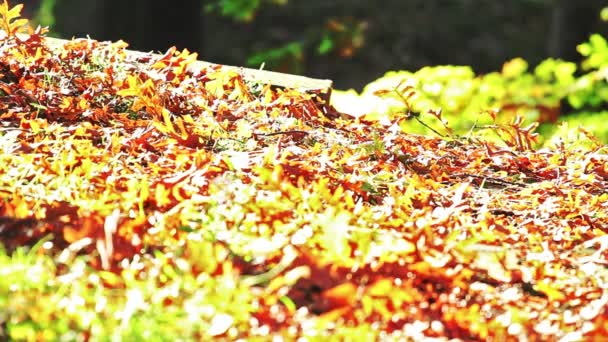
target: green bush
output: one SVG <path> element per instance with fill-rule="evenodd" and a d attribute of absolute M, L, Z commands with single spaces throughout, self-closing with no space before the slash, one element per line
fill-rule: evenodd
<path fill-rule="evenodd" d="M 551 58 L 544 60 L 532 70 L 524 59 L 516 58 L 505 63 L 501 71 L 478 75 L 468 66 L 443 66 L 425 67 L 415 72 L 403 71 L 391 71 L 366 86 L 360 94 L 353 90 L 333 92 L 333 104 L 339 111 L 369 120 L 380 120 L 387 115 L 391 116 L 405 114 L 409 111 L 422 114 L 441 110 L 450 127 L 456 134 L 463 135 L 473 130 L 493 124 L 491 116 L 495 114 L 498 124 L 509 122 L 517 116 L 523 117 L 527 123 L 537 122 L 545 125 L 540 131 L 545 141 L 557 131 L 553 124 L 565 121 L 570 123 L 570 127 L 577 126 L 573 124 L 576 120 L 603 141 L 608 143 L 607 128 L 601 124 L 605 113 L 600 110 L 608 101 L 608 43 L 603 36 L 594 33 L 588 41 L 578 46 L 578 50 L 584 59 L 580 64 Z M 412 124 L 404 127 L 406 131 L 414 133 L 431 134 L 436 130 L 441 130 L 441 122 L 429 116 L 424 123 L 429 127 L 411 119 Z M 398 91 L 388 97 L 382 90 L 395 89 L 406 83 L 412 89 L 407 98 L 409 108 L 405 108 Z M 581 113 L 573 114 L 569 108 Z M 383 97 L 376 96 L 380 90 Z M 486 112 L 493 114 L 484 116 Z"/>

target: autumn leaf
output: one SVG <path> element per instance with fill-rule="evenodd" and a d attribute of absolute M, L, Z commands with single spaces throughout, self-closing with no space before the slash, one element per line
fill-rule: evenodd
<path fill-rule="evenodd" d="M 22 9 L 23 9 L 23 4 L 18 4 L 11 8 L 8 3 L 8 0 L 4 0 L 0 5 L 0 14 L 2 30 L 10 37 L 14 35 L 24 29 L 24 27 L 28 25 L 29 21 L 23 18 L 20 18 Z"/>

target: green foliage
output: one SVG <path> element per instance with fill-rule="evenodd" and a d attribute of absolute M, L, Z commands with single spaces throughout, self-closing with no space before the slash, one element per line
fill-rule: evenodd
<path fill-rule="evenodd" d="M 383 77 L 367 85 L 359 96 L 354 98 L 343 92 L 334 92 L 334 104 L 339 110 L 378 119 L 389 113 L 397 113 L 403 110 L 403 103 L 397 98 L 377 98 L 374 94 L 381 89 L 391 89 L 405 80 L 414 91 L 409 100 L 412 112 L 425 113 L 441 110 L 450 127 L 457 133 L 464 134 L 476 125 L 491 124 L 491 116 L 479 116 L 483 112 L 502 109 L 498 116 L 499 121 L 504 122 L 511 120 L 516 113 L 522 115 L 529 121 L 552 121 L 556 119 L 554 111 L 558 109 L 561 101 L 574 81 L 575 64 L 553 59 L 546 60 L 530 72 L 527 63 L 523 60 L 518 58 L 506 63 L 501 71 L 477 76 L 469 66 L 446 66 L 426 67 L 416 72 L 400 71 L 389 72 Z M 432 133 L 432 129 L 419 125 L 413 124 L 408 127 L 408 131 L 418 133 Z M 443 125 L 438 119 L 430 123 L 433 129 L 440 129 Z"/>
<path fill-rule="evenodd" d="M 540 129 L 540 133 L 547 137 L 547 142 L 554 142 L 559 138 L 566 138 L 569 136 L 580 134 L 579 128 L 583 128 L 603 142 L 608 143 L 608 125 L 604 124 L 604 123 L 608 122 L 608 111 L 601 111 L 597 112 L 593 111 L 588 111 L 584 112 L 577 112 L 563 117 L 554 125 L 543 125 Z M 575 139 L 567 139 L 571 141 Z"/>
<path fill-rule="evenodd" d="M 600 13 L 600 16 L 603 21 L 608 21 L 608 7 L 606 7 L 602 9 Z"/>
<path fill-rule="evenodd" d="M 303 42 L 291 42 L 281 47 L 265 50 L 258 53 L 254 54 L 247 60 L 247 64 L 251 66 L 256 66 L 265 65 L 276 70 L 292 70 L 297 73 L 301 67 L 303 58 Z"/>
<path fill-rule="evenodd" d="M 90 330 L 94 340 L 112 339 L 176 340 L 198 336 L 210 339 L 216 334 L 225 333 L 217 330 L 222 327 L 215 317 L 222 317 L 231 324 L 227 327 L 247 327 L 249 315 L 253 310 L 251 294 L 249 288 L 236 282 L 236 275 L 228 273 L 218 277 L 211 274 L 217 270 L 217 265 L 227 258 L 228 253 L 215 243 L 198 239 L 194 237 L 177 250 L 180 255 L 157 253 L 144 259 L 136 259 L 126 264 L 120 276 L 110 272 L 98 272 L 89 266 L 90 257 L 70 255 L 68 250 L 56 256 L 49 255 L 44 248 L 45 240 L 29 250 L 21 247 L 11 254 L 0 248 L 0 304 L 3 309 L 0 315 L 0 323 L 6 326 L 6 336 L 11 340 L 75 340 L 79 338 L 76 331 Z M 56 276 L 57 267 L 63 269 L 62 275 Z M 168 301 L 176 304 L 167 308 Z M 144 266 L 148 272 L 139 272 Z M 230 303 L 240 303 L 237 307 Z"/>
<path fill-rule="evenodd" d="M 325 27 L 319 34 L 315 35 L 315 42 L 317 45 L 317 52 L 322 55 L 333 53 L 341 57 L 350 57 L 359 49 L 363 46 L 365 40 L 364 36 L 367 26 L 364 22 L 358 21 L 351 17 L 345 17 L 343 18 L 331 18 L 327 20 Z"/>
<path fill-rule="evenodd" d="M 270 69 L 299 74 L 304 72 L 303 68 L 305 58 L 313 51 L 320 55 L 334 54 L 342 58 L 353 56 L 356 50 L 362 47 L 364 43 L 365 24 L 350 17 L 326 19 L 325 24 L 319 27 L 315 26 L 303 30 L 298 40 L 286 42 L 278 46 L 266 46 L 251 54 L 247 61 L 248 65 L 256 67 L 263 65 Z M 208 13 L 218 13 L 239 22 L 250 22 L 254 20 L 257 13 L 264 4 L 285 5 L 288 0 L 219 0 L 205 7 Z"/>
<path fill-rule="evenodd" d="M 535 122 L 553 124 L 565 114 L 568 121 L 580 119 L 604 141 L 608 142 L 608 136 L 597 122 L 592 122 L 596 108 L 606 104 L 608 100 L 608 43 L 603 36 L 594 33 L 588 41 L 578 46 L 578 50 L 584 58 L 579 67 L 575 63 L 550 58 L 543 61 L 533 69 L 520 57 L 505 63 L 501 71 L 478 76 L 469 66 L 443 66 L 425 67 L 415 72 L 403 71 L 391 71 L 366 86 L 360 94 L 352 90 L 348 92 L 335 91 L 333 96 L 334 104 L 338 110 L 371 120 L 381 120 L 386 116 L 390 117 L 403 111 L 419 113 L 432 113 L 440 110 L 454 132 L 461 135 L 491 124 L 491 116 L 479 114 L 490 113 L 501 123 L 509 122 L 518 115 L 523 117 L 527 123 Z M 435 133 L 444 124 L 439 120 L 414 121 L 404 126 L 406 131 L 425 134 Z M 396 88 L 406 82 L 412 90 L 406 105 L 396 96 L 375 96 L 379 90 Z M 569 117 L 563 111 L 565 103 L 584 113 Z M 543 128 L 544 138 L 550 138 L 554 130 Z"/>
<path fill-rule="evenodd" d="M 206 6 L 207 12 L 218 12 L 223 16 L 229 17 L 237 21 L 248 22 L 252 21 L 260 7 L 265 3 L 268 3 L 282 5 L 288 2 L 286 0 L 218 0 Z"/>
<path fill-rule="evenodd" d="M 599 69 L 604 66 L 608 63 L 608 43 L 605 38 L 598 34 L 594 34 L 590 37 L 589 41 L 579 45 L 577 49 L 585 58 L 582 64 L 583 69 L 588 70 Z"/>
<path fill-rule="evenodd" d="M 608 43 L 605 37 L 599 34 L 592 34 L 588 41 L 577 46 L 577 50 L 584 58 L 581 64 L 581 69 L 584 73 L 577 79 L 575 83 L 569 90 L 567 97 L 570 104 L 576 109 L 587 107 L 596 108 L 608 102 Z M 604 21 L 608 20 L 608 7 L 601 11 L 600 16 Z"/>
<path fill-rule="evenodd" d="M 340 58 L 348 58 L 355 54 L 364 44 L 364 34 L 366 25 L 349 17 L 343 18 L 331 18 L 327 19 L 324 26 L 320 27 L 315 26 L 305 30 L 297 41 L 288 42 L 281 46 L 277 47 L 266 47 L 250 56 L 247 62 L 249 66 L 257 67 L 263 64 L 271 69 L 286 72 L 299 74 L 304 72 L 304 63 L 306 59 L 315 53 L 319 55 L 334 55 Z"/>
<path fill-rule="evenodd" d="M 323 55 L 329 53 L 334 47 L 334 43 L 330 36 L 328 35 L 323 35 L 317 49 L 319 54 Z"/>
<path fill-rule="evenodd" d="M 608 101 L 608 84 L 606 81 L 608 78 L 608 43 L 604 37 L 598 34 L 595 34 L 590 37 L 589 41 L 579 45 L 577 49 L 584 58 L 581 67 L 586 73 L 579 77 L 571 92 L 568 96 L 568 100 L 574 108 L 579 109 L 585 106 L 593 107 L 597 107 Z"/>
<path fill-rule="evenodd" d="M 39 8 L 34 19 L 40 26 L 45 27 L 52 27 L 55 22 L 55 18 L 54 11 L 57 0 L 42 0 Z"/>

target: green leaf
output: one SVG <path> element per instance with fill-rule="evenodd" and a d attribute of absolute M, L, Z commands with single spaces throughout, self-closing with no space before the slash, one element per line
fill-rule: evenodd
<path fill-rule="evenodd" d="M 43 0 L 40 5 L 39 9 L 36 15 L 36 20 L 41 26 L 46 27 L 52 27 L 55 23 L 55 14 L 54 16 L 55 10 L 56 0 Z"/>
<path fill-rule="evenodd" d="M 361 189 L 367 192 L 372 193 L 376 193 L 376 189 L 375 188 L 372 184 L 368 182 L 364 182 L 362 186 L 361 185 Z"/>
<path fill-rule="evenodd" d="M 260 65 L 263 63 L 270 65 L 275 65 L 279 64 L 282 60 L 290 58 L 297 60 L 301 60 L 303 56 L 303 44 L 299 42 L 293 42 L 288 44 L 281 47 L 260 52 L 248 58 L 247 64 L 254 66 Z"/>
<path fill-rule="evenodd" d="M 604 21 L 608 21 L 608 7 L 604 7 L 601 11 L 600 14 L 600 18 Z"/>
<path fill-rule="evenodd" d="M 224 16 L 231 17 L 238 21 L 248 22 L 253 20 L 256 12 L 261 4 L 261 0 L 220 0 L 219 6 L 221 9 L 221 14 Z"/>
<path fill-rule="evenodd" d="M 324 35 L 318 47 L 318 53 L 324 55 L 328 53 L 333 49 L 334 45 L 332 39 L 328 36 L 330 35 Z"/>
<path fill-rule="evenodd" d="M 521 75 L 526 71 L 528 67 L 528 63 L 524 59 L 520 58 L 514 58 L 504 64 L 502 72 L 505 77 L 510 78 L 516 77 Z"/>
<path fill-rule="evenodd" d="M 296 305 L 295 304 L 292 299 L 287 296 L 283 296 L 278 299 L 282 302 L 289 311 L 290 312 L 294 313 L 297 309 Z"/>

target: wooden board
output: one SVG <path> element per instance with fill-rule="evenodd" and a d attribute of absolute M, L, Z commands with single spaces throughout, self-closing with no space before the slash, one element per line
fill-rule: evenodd
<path fill-rule="evenodd" d="M 256 69 L 217 64 L 204 61 L 197 61 L 190 67 L 194 70 L 199 70 L 207 67 L 218 66 L 228 70 L 234 70 L 242 74 L 245 80 L 263 84 L 268 84 L 279 87 L 286 88 L 295 89 L 306 92 L 318 94 L 323 99 L 328 102 L 333 84 L 331 80 L 325 79 L 317 79 L 296 75 Z M 126 50 L 127 56 L 136 58 L 139 57 L 160 57 L 160 54 L 149 53 L 131 50 Z M 46 37 L 46 41 L 50 47 L 61 47 L 70 40 Z"/>

